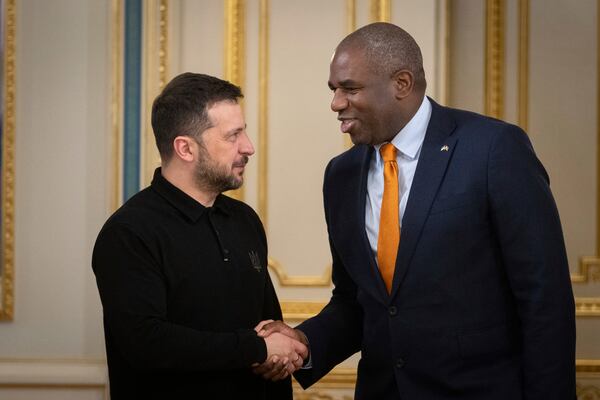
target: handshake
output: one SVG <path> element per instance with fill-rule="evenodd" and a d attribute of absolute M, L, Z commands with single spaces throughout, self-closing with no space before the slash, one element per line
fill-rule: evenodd
<path fill-rule="evenodd" d="M 261 322 L 254 328 L 258 336 L 264 338 L 267 349 L 267 359 L 261 364 L 256 363 L 252 365 L 254 373 L 261 376 L 266 379 L 274 381 L 284 379 L 302 367 L 309 354 L 308 341 L 304 333 L 299 330 L 290 327 L 281 321 L 266 320 Z"/>

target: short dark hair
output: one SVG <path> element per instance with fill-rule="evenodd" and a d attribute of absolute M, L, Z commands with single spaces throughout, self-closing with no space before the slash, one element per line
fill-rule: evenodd
<path fill-rule="evenodd" d="M 211 127 L 211 122 L 208 116 L 208 110 L 216 103 L 222 101 L 229 101 L 237 103 L 243 95 L 239 87 L 229 82 L 209 75 L 187 72 L 179 75 L 172 79 L 153 102 L 151 120 L 153 130 L 158 150 L 163 161 L 169 161 L 173 154 L 173 140 L 178 136 L 188 136 L 199 138 L 202 132 Z"/>
<path fill-rule="evenodd" d="M 376 72 L 390 76 L 403 69 L 410 71 L 414 76 L 416 86 L 425 90 L 426 82 L 421 51 L 413 37 L 403 29 L 393 24 L 381 22 L 376 22 L 363 27 L 346 36 L 338 46 L 338 49 L 349 48 L 356 48 L 364 50 L 369 66 Z"/>

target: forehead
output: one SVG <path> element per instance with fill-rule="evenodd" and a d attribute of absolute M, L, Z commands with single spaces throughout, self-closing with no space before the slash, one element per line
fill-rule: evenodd
<path fill-rule="evenodd" d="M 225 100 L 214 103 L 207 111 L 208 116 L 213 126 L 243 124 L 244 120 L 241 106 L 236 102 L 229 100 Z"/>
<path fill-rule="evenodd" d="M 372 69 L 368 64 L 368 58 L 364 50 L 355 48 L 345 48 L 336 50 L 330 65 L 330 83 L 342 82 L 347 80 L 362 81 L 374 78 L 376 75 Z"/>

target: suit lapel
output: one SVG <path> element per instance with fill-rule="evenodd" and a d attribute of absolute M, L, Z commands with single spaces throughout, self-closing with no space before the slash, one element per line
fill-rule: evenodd
<path fill-rule="evenodd" d="M 368 174 L 373 148 L 369 146 L 361 146 L 357 150 L 355 165 L 345 170 L 338 179 L 340 184 L 334 196 L 336 200 L 331 211 L 336 215 L 335 219 L 338 223 L 332 224 L 330 228 L 335 230 L 333 237 L 340 241 L 336 246 L 340 249 L 339 254 L 346 269 L 358 286 L 369 295 L 385 304 L 387 300 L 387 294 L 376 263 L 371 250 L 365 228 L 365 210 Z"/>
<path fill-rule="evenodd" d="M 365 221 L 368 175 L 371 158 L 374 152 L 374 148 L 369 145 L 367 155 L 362 164 L 359 197 L 357 202 L 358 208 L 355 214 L 359 216 L 359 225 L 360 241 L 362 249 L 361 253 L 368 255 L 368 272 L 371 280 L 375 285 L 368 285 L 366 289 L 372 291 L 371 295 L 379 299 L 385 304 L 387 301 L 388 293 L 382 278 L 376 261 L 374 257 L 366 231 Z"/>
<path fill-rule="evenodd" d="M 406 208 L 402 219 L 401 236 L 390 299 L 394 297 L 409 268 L 410 262 L 423 227 L 438 189 L 442 181 L 456 144 L 457 138 L 449 135 L 454 131 L 455 123 L 444 108 L 438 105 L 430 99 L 432 106 L 432 113 L 420 154 Z"/>

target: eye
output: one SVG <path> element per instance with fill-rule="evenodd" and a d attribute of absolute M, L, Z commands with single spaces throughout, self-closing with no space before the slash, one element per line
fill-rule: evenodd
<path fill-rule="evenodd" d="M 234 132 L 229 135 L 228 135 L 226 139 L 231 142 L 235 142 L 238 138 L 241 133 L 241 131 L 238 131 Z"/>

